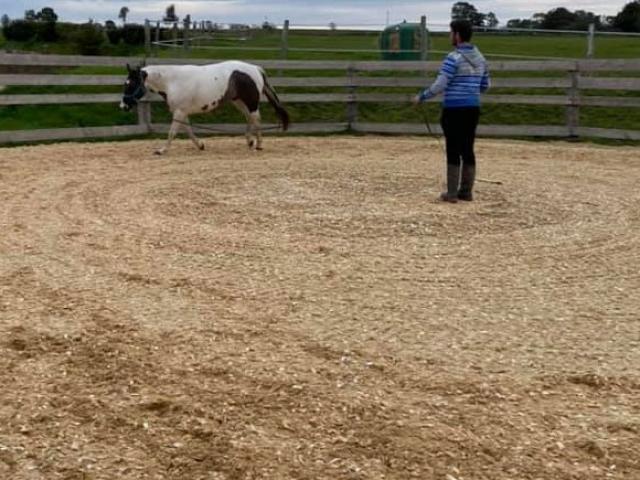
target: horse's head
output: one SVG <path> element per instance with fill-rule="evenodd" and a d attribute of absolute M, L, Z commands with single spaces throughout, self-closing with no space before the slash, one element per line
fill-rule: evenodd
<path fill-rule="evenodd" d="M 146 93 L 145 80 L 148 74 L 139 66 L 133 69 L 127 63 L 128 76 L 124 86 L 124 92 L 122 100 L 120 104 L 120 108 L 126 111 L 131 110 Z"/>

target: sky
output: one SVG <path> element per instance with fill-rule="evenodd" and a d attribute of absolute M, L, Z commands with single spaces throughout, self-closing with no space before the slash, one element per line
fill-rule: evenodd
<path fill-rule="evenodd" d="M 192 20 L 210 20 L 217 23 L 261 24 L 265 21 L 280 25 L 288 18 L 292 27 L 296 25 L 318 25 L 325 26 L 333 21 L 337 26 L 358 25 L 381 25 L 397 23 L 404 20 L 417 22 L 425 14 L 429 26 L 446 26 L 450 19 L 450 10 L 455 1 L 427 0 L 402 2 L 387 0 L 323 0 L 310 4 L 309 0 L 297 1 L 275 0 L 197 0 L 181 1 L 163 0 L 0 0 L 0 15 L 6 14 L 11 18 L 23 18 L 25 10 L 32 9 L 38 11 L 44 7 L 52 7 L 62 21 L 85 22 L 90 19 L 102 23 L 107 20 L 118 21 L 118 13 L 123 5 L 129 8 L 128 21 L 142 23 L 145 19 L 160 20 L 169 4 L 173 3 L 180 18 L 190 13 Z M 601 0 L 581 0 L 578 6 L 575 1 L 551 0 L 467 0 L 481 13 L 495 12 L 502 27 L 511 18 L 531 18 L 536 12 L 545 12 L 558 7 L 564 7 L 572 11 L 579 9 L 602 15 L 616 15 L 629 0 L 609 2 Z"/>

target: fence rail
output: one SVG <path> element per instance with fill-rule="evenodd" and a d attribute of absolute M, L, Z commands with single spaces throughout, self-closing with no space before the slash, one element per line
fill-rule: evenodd
<path fill-rule="evenodd" d="M 584 127 L 579 124 L 580 107 L 640 108 L 640 97 L 609 96 L 590 94 L 594 91 L 640 92 L 640 77 L 629 76 L 629 72 L 640 72 L 640 60 L 578 60 L 574 61 L 531 61 L 491 62 L 491 72 L 549 72 L 549 76 L 514 77 L 494 78 L 492 87 L 524 91 L 510 94 L 489 94 L 483 97 L 484 104 L 554 105 L 566 108 L 566 121 L 564 125 L 480 125 L 478 135 L 499 136 L 533 136 L 560 137 L 581 136 L 618 139 L 640 140 L 640 130 L 609 129 Z M 424 124 L 360 122 L 358 118 L 358 105 L 367 103 L 406 104 L 420 87 L 428 83 L 440 66 L 439 62 L 408 61 L 404 62 L 382 61 L 296 61 L 267 60 L 254 62 L 268 69 L 280 72 L 296 70 L 306 73 L 328 71 L 344 72 L 344 76 L 273 76 L 270 81 L 275 87 L 314 88 L 329 88 L 342 91 L 283 93 L 279 96 L 286 103 L 345 103 L 347 122 L 309 123 L 299 121 L 293 124 L 291 131 L 301 133 L 353 131 L 360 132 L 410 134 L 424 133 Z M 67 67 L 89 66 L 122 67 L 127 63 L 137 64 L 141 59 L 126 57 L 98 57 L 0 53 L 0 65 L 24 67 L 33 66 L 63 67 L 60 74 L 0 74 L 0 86 L 113 86 L 122 84 L 124 75 L 82 75 L 69 73 Z M 117 126 L 9 131 L 0 131 L 0 143 L 130 136 L 165 132 L 169 126 L 152 122 L 150 103 L 162 101 L 158 95 L 149 95 L 146 101 L 140 103 L 137 124 Z M 0 95 L 0 106 L 119 103 L 121 95 L 116 93 L 82 94 L 78 93 L 13 94 Z M 148 64 L 210 63 L 210 59 L 148 59 Z M 244 124 L 209 124 L 218 131 L 232 133 L 244 131 Z M 406 92 L 371 92 L 377 88 L 403 88 Z M 551 94 L 528 94 L 526 89 L 549 89 Z M 606 77 L 594 76 L 598 72 L 606 72 Z M 433 131 L 440 132 L 439 126 L 433 125 Z M 366 76 L 373 73 L 383 76 Z"/>

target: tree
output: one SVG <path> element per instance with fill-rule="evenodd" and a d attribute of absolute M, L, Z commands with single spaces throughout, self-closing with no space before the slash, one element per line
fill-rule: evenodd
<path fill-rule="evenodd" d="M 540 12 L 534 14 L 532 18 L 532 22 L 536 25 L 535 28 L 542 28 L 541 26 L 546 17 L 546 13 Z"/>
<path fill-rule="evenodd" d="M 533 15 L 532 19 L 514 19 L 507 22 L 507 26 L 511 28 L 534 28 L 554 30 L 574 30 L 587 31 L 590 24 L 594 24 L 600 30 L 603 26 L 603 17 L 597 15 L 591 12 L 580 10 L 573 12 L 561 7 L 550 10 L 545 13 L 537 13 Z"/>
<path fill-rule="evenodd" d="M 59 36 L 56 29 L 56 23 L 59 17 L 51 7 L 45 7 L 35 14 L 36 24 L 37 22 L 36 30 L 37 34 L 36 35 L 37 40 L 43 42 L 53 42 L 58 40 Z"/>
<path fill-rule="evenodd" d="M 162 20 L 166 23 L 173 23 L 178 22 L 179 18 L 177 16 L 175 12 L 175 6 L 176 5 L 172 4 L 166 8 L 165 15 Z"/>
<path fill-rule="evenodd" d="M 640 0 L 636 0 L 626 4 L 623 8 L 613 19 L 612 26 L 617 29 L 626 32 L 640 32 Z"/>
<path fill-rule="evenodd" d="M 81 25 L 72 35 L 72 40 L 76 47 L 82 55 L 97 55 L 101 52 L 101 47 L 104 42 L 104 37 L 97 25 L 92 22 Z"/>
<path fill-rule="evenodd" d="M 140 45 L 144 44 L 145 40 L 145 31 L 144 26 L 136 24 L 130 24 L 123 27 L 121 31 L 121 37 L 124 43 L 128 45 Z"/>
<path fill-rule="evenodd" d="M 559 7 L 551 10 L 546 14 L 541 26 L 542 29 L 561 30 L 568 30 L 573 28 L 575 23 L 576 15 L 563 7 Z"/>
<path fill-rule="evenodd" d="M 0 23 L 3 28 L 3 29 L 8 27 L 10 23 L 10 19 L 8 15 L 7 14 L 3 14 L 1 18 Z"/>
<path fill-rule="evenodd" d="M 486 15 L 485 20 L 485 26 L 491 28 L 495 28 L 499 25 L 499 21 L 497 17 L 494 12 L 490 12 Z"/>
<path fill-rule="evenodd" d="M 3 34 L 7 40 L 18 41 L 29 41 L 34 39 L 36 34 L 36 26 L 35 22 L 24 20 L 13 20 L 7 26 L 3 28 Z"/>
<path fill-rule="evenodd" d="M 516 28 L 525 28 L 522 25 L 524 21 L 521 19 L 509 19 L 506 24 L 507 29 Z"/>
<path fill-rule="evenodd" d="M 128 7 L 124 6 L 120 9 L 118 16 L 119 19 L 122 19 L 123 23 L 123 25 L 126 24 L 126 19 L 130 11 Z"/>
<path fill-rule="evenodd" d="M 537 28 L 537 24 L 535 26 L 533 20 L 529 19 L 511 19 L 507 21 L 506 27 L 512 29 L 530 29 Z"/>
<path fill-rule="evenodd" d="M 602 26 L 601 17 L 591 12 L 586 11 L 582 10 L 578 10 L 574 12 L 575 17 L 574 22 L 572 28 L 576 30 L 588 30 L 590 24 L 594 24 L 597 30 Z"/>
<path fill-rule="evenodd" d="M 452 7 L 451 12 L 451 16 L 452 20 L 466 20 L 470 22 L 475 26 L 484 26 L 485 14 L 478 12 L 475 6 L 467 2 L 456 2 Z"/>
<path fill-rule="evenodd" d="M 35 21 L 36 19 L 36 15 L 35 10 L 31 9 L 25 11 L 24 18 L 27 21 Z"/>
<path fill-rule="evenodd" d="M 58 17 L 54 10 L 50 7 L 44 7 L 35 16 L 36 20 L 44 22 L 48 22 L 55 23 L 58 19 Z"/>
<path fill-rule="evenodd" d="M 122 30 L 119 30 L 115 22 L 111 20 L 107 20 L 105 23 L 106 34 L 110 44 L 118 45 L 122 37 Z"/>
<path fill-rule="evenodd" d="M 614 16 L 601 15 L 600 20 L 601 30 L 607 31 L 611 31 L 614 30 L 614 22 L 616 17 Z"/>

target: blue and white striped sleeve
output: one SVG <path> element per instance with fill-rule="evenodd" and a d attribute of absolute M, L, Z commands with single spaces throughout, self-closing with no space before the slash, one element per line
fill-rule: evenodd
<path fill-rule="evenodd" d="M 420 93 L 419 97 L 422 102 L 434 97 L 444 91 L 450 81 L 456 74 L 458 66 L 457 62 L 453 55 L 449 54 L 444 61 L 436 79 L 431 85 Z"/>
<path fill-rule="evenodd" d="M 480 88 L 480 92 L 484 93 L 485 92 L 489 89 L 491 85 L 489 72 L 485 64 L 484 72 L 482 77 L 481 79 Z"/>

